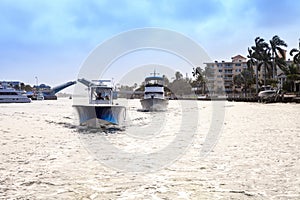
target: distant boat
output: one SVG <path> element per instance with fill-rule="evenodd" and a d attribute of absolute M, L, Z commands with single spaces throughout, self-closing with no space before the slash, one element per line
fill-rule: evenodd
<path fill-rule="evenodd" d="M 108 82 L 112 82 L 108 80 L 100 80 L 92 82 L 85 79 L 79 79 L 77 80 L 88 87 L 89 104 L 85 105 L 72 105 L 78 111 L 80 124 L 85 124 L 94 126 L 100 124 L 107 124 L 120 125 L 125 119 L 126 115 L 126 111 L 124 106 L 116 105 L 113 102 L 113 87 L 106 84 L 104 84 Z"/>
<path fill-rule="evenodd" d="M 37 100 L 44 100 L 44 96 L 43 93 L 39 92 L 36 97 Z"/>
<path fill-rule="evenodd" d="M 16 90 L 13 88 L 6 86 L 0 86 L 0 103 L 30 103 L 31 101 L 25 94 L 25 92 L 17 90 Z"/>
<path fill-rule="evenodd" d="M 142 107 L 143 111 L 163 111 L 167 109 L 168 101 L 169 100 L 165 98 L 164 89 L 164 81 L 163 77 L 157 76 L 155 75 L 157 74 L 154 70 L 153 76 L 146 77 L 145 80 L 145 88 L 144 95 L 143 99 L 140 100 Z"/>

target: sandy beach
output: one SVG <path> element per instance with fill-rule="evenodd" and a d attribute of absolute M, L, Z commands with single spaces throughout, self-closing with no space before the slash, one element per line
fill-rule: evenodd
<path fill-rule="evenodd" d="M 214 121 L 212 117 L 212 103 L 203 101 L 193 102 L 199 111 L 198 124 L 192 128 L 195 132 L 195 136 L 190 146 L 178 158 L 165 166 L 150 173 L 146 172 L 131 172 L 114 168 L 98 160 L 86 144 L 84 138 L 93 136 L 93 141 L 105 138 L 117 147 L 133 153 L 140 151 L 146 155 L 150 151 L 158 151 L 167 141 L 171 141 L 173 132 L 182 113 L 176 109 L 177 101 L 170 101 L 170 110 L 164 114 L 165 118 L 161 133 L 150 138 L 151 146 L 138 142 L 141 138 L 127 134 L 143 126 L 151 126 L 153 114 L 136 112 L 140 105 L 138 100 L 132 100 L 128 104 L 129 119 L 133 122 L 123 130 L 106 133 L 85 134 L 79 131 L 76 122 L 76 114 L 72 107 L 72 100 L 65 98 L 60 98 L 56 101 L 35 101 L 29 104 L 0 104 L 0 199 L 300 199 L 300 125 L 299 121 L 300 111 L 299 104 L 267 104 L 232 102 L 224 102 L 225 114 L 222 129 L 218 137 L 214 149 L 205 156 L 200 155 L 207 132 Z"/>

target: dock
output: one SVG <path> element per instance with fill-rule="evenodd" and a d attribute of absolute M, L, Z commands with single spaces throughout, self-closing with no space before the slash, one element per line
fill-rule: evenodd
<path fill-rule="evenodd" d="M 292 95 L 283 95 L 285 96 L 277 97 L 273 98 L 267 101 L 266 103 L 300 103 L 300 96 Z M 259 98 L 256 96 L 250 96 L 248 97 L 227 97 L 227 101 L 240 102 L 260 102 Z"/>

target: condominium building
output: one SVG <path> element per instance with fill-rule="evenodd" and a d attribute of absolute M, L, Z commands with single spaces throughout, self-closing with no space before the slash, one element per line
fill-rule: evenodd
<path fill-rule="evenodd" d="M 235 86 L 234 87 L 233 81 L 233 77 L 239 74 L 243 71 L 242 70 L 247 68 L 247 59 L 240 55 L 238 55 L 231 58 L 231 62 L 226 61 L 222 61 L 220 62 L 216 61 L 211 63 L 205 63 L 207 68 L 210 72 L 207 78 L 208 78 L 208 88 L 210 93 L 213 94 L 231 93 L 235 90 L 239 91 L 242 89 Z"/>
<path fill-rule="evenodd" d="M 239 74 L 244 70 L 242 69 L 247 69 L 247 58 L 240 55 L 238 55 L 231 58 L 231 62 L 227 61 L 223 61 L 219 62 L 217 61 L 210 63 L 206 63 L 206 70 L 210 73 L 207 73 L 208 84 L 207 82 L 208 89 L 211 94 L 229 94 L 235 92 L 241 92 L 242 90 L 241 86 L 234 85 L 234 76 Z M 286 80 L 286 75 L 281 69 L 277 67 L 275 77 L 278 81 L 276 88 L 282 88 L 283 84 Z M 261 85 L 263 84 L 264 74 L 263 65 L 262 68 L 258 73 L 258 79 Z M 292 61 L 290 60 L 286 60 L 287 65 L 291 65 Z M 253 72 L 257 71 L 256 70 L 256 66 L 253 66 Z M 256 74 L 253 74 L 254 79 Z"/>

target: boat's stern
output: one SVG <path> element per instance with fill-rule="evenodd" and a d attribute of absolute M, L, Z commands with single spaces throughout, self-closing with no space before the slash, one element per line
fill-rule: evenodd
<path fill-rule="evenodd" d="M 81 125 L 90 124 L 107 124 L 118 125 L 122 125 L 125 123 L 126 115 L 126 110 L 124 106 L 110 105 L 73 105 L 77 112 L 79 117 L 79 121 Z"/>

